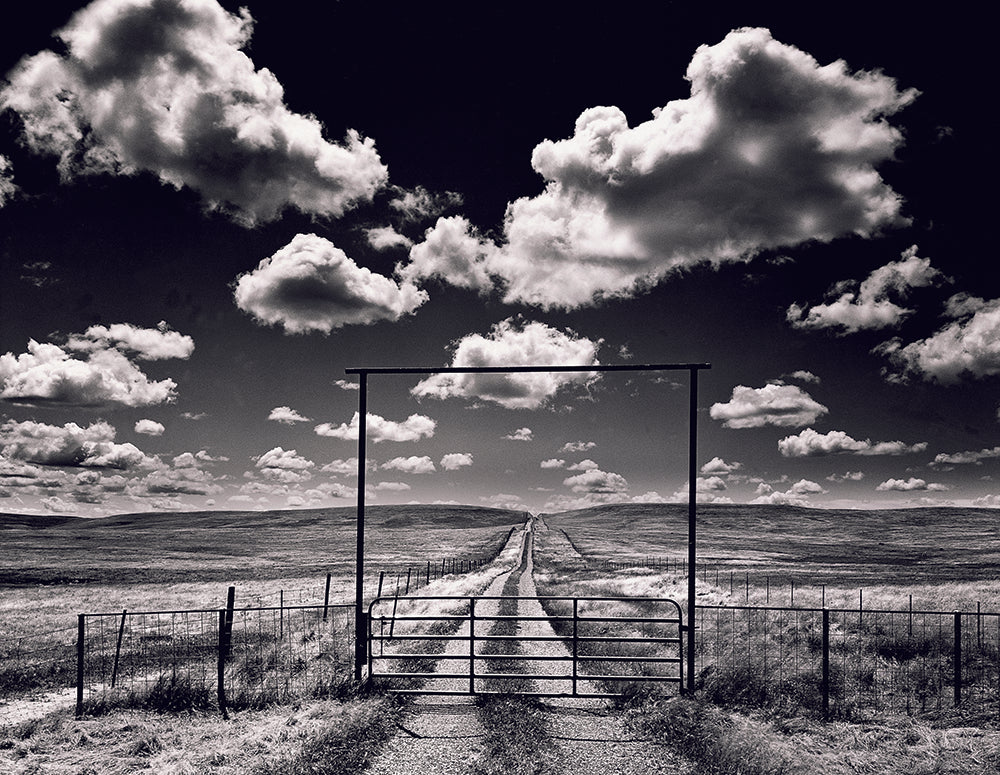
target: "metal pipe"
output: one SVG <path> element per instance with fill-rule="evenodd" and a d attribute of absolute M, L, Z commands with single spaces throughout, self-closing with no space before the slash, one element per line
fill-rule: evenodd
<path fill-rule="evenodd" d="M 367 374 L 359 371 L 359 418 L 358 435 L 357 528 L 355 610 L 355 681 L 361 681 L 366 654 L 366 635 L 363 582 L 364 574 L 365 486 L 367 433 L 366 428 L 367 406 Z"/>

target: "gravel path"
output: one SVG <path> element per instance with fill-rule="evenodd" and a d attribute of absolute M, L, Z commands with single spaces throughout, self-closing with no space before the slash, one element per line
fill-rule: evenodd
<path fill-rule="evenodd" d="M 551 734 L 549 740 L 555 754 L 553 767 L 545 770 L 544 775 L 676 775 L 689 772 L 691 768 L 662 745 L 635 738 L 626 731 L 620 714 L 601 699 L 567 698 L 545 699 L 546 717 Z M 483 752 L 483 729 L 472 697 L 419 696 L 399 731 L 367 772 L 380 775 L 473 775 L 481 770 L 476 765 Z M 524 641 L 523 652 L 547 656 L 564 656 L 567 660 L 523 660 L 523 672 L 539 675 L 566 675 L 570 669 L 570 655 L 560 641 Z M 518 585 L 518 596 L 532 598 L 537 596 L 532 573 L 532 535 L 530 529 L 511 537 L 522 542 L 526 563 Z M 520 622 L 519 634 L 526 636 L 555 636 L 548 620 Z M 534 688 L 541 692 L 569 691 L 568 679 L 536 680 Z M 544 617 L 539 600 L 520 600 L 519 615 Z M 497 577 L 483 593 L 483 597 L 499 596 L 513 570 Z M 464 679 L 436 679 L 432 688 L 466 690 L 469 682 Z M 438 662 L 438 672 L 460 672 L 469 668 L 466 662 L 445 659 Z M 476 604 L 477 613 L 487 616 L 495 614 L 500 601 L 483 599 Z M 468 648 L 468 642 L 455 638 L 444 653 L 463 654 Z M 599 690 L 584 680 L 579 682 L 579 691 L 592 692 Z M 463 624 L 457 635 L 468 637 L 468 624 Z"/>

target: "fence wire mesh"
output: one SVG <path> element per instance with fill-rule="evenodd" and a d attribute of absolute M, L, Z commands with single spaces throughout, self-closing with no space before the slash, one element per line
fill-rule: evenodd
<path fill-rule="evenodd" d="M 698 686 L 713 700 L 760 706 L 802 708 L 848 718 L 860 711 L 916 714 L 947 710 L 959 706 L 1000 713 L 1000 614 L 903 611 L 700 606 L 696 632 L 696 676 Z"/>

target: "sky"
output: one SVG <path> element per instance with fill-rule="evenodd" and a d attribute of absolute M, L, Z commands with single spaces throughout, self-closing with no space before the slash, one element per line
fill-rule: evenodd
<path fill-rule="evenodd" d="M 698 385 L 698 497 L 702 502 L 784 504 L 819 507 L 1000 506 L 1000 281 L 989 231 L 993 157 L 983 116 L 988 52 L 986 26 L 946 10 L 899 4 L 617 3 L 607 8 L 560 2 L 523 4 L 172 0 L 28 3 L 0 35 L 0 512 L 96 515 L 143 511 L 351 506 L 357 495 L 358 378 L 350 368 L 705 363 Z M 368 503 L 453 503 L 555 512 L 607 502 L 683 501 L 687 498 L 688 375 L 682 371 L 498 375 L 372 375 L 368 381 Z"/>

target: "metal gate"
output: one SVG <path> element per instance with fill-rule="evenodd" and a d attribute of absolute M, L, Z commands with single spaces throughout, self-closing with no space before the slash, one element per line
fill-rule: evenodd
<path fill-rule="evenodd" d="M 369 605 L 367 620 L 368 677 L 399 693 L 449 695 L 515 694 L 542 697 L 580 697 L 613 698 L 640 684 L 674 684 L 683 692 L 683 627 L 680 607 L 674 600 L 664 598 L 419 596 L 378 598 Z"/>

